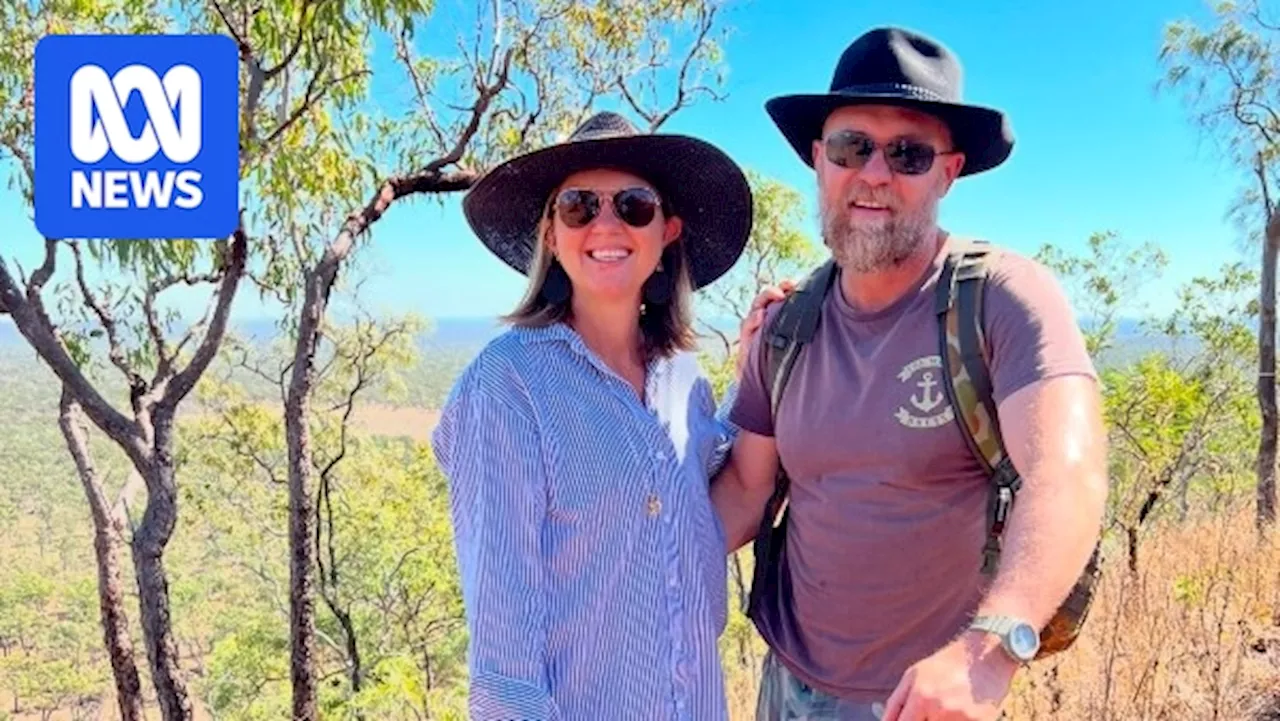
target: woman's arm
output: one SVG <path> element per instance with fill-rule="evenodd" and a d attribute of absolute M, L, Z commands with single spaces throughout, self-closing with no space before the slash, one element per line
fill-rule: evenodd
<path fill-rule="evenodd" d="M 548 602 L 543 575 L 541 535 L 548 502 L 537 429 L 529 412 L 489 391 L 493 386 L 464 380 L 445 410 L 433 436 L 433 447 L 450 484 L 455 543 L 469 633 L 469 718 L 481 720 L 518 718 L 549 721 L 561 718 L 550 693 L 546 658 Z"/>

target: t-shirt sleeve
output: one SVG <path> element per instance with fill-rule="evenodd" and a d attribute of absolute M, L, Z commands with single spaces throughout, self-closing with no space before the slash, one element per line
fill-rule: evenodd
<path fill-rule="evenodd" d="M 766 330 L 781 309 L 783 304 L 779 302 L 771 305 L 766 309 L 766 318 L 760 329 L 753 338 L 742 375 L 737 388 L 737 396 L 729 415 L 729 421 L 739 428 L 763 436 L 772 437 L 774 433 L 772 416 L 767 385 L 764 380 L 763 355 L 763 338 Z"/>
<path fill-rule="evenodd" d="M 1097 379 L 1097 374 L 1072 308 L 1058 281 L 1048 269 L 1038 262 L 1015 253 L 1005 253 L 992 273 L 986 295 L 984 311 L 994 399 L 998 405 L 1014 393 L 1032 383 L 1057 376 L 1080 374 Z"/>

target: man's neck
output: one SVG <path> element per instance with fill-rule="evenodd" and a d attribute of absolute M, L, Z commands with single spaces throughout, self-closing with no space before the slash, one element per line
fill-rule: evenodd
<path fill-rule="evenodd" d="M 914 285 L 933 262 L 947 235 L 937 228 L 931 240 L 921 244 L 917 251 L 900 264 L 892 268 L 865 273 L 843 270 L 841 274 L 841 289 L 845 299 L 851 307 L 862 313 L 874 313 L 888 307 L 898 300 Z"/>
<path fill-rule="evenodd" d="M 626 378 L 628 370 L 643 364 L 641 356 L 641 332 L 639 326 L 639 307 L 635 304 L 585 301 L 580 304 L 575 295 L 570 324 L 582 338 L 585 344 L 613 370 Z"/>

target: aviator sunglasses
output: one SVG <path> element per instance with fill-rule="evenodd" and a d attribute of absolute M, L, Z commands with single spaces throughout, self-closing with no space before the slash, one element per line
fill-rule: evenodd
<path fill-rule="evenodd" d="M 893 172 L 902 175 L 919 175 L 930 171 L 937 156 L 953 154 L 957 151 L 938 151 L 925 142 L 908 139 L 897 139 L 881 145 L 866 134 L 858 131 L 845 130 L 834 133 L 826 138 L 824 145 L 827 160 L 840 167 L 856 170 L 862 169 L 877 150 L 883 148 L 886 163 Z"/>
<path fill-rule="evenodd" d="M 570 188 L 559 193 L 548 208 L 548 217 L 554 212 L 558 213 L 563 223 L 570 228 L 583 228 L 601 214 L 602 195 L 595 190 Z M 632 187 L 622 189 L 607 197 L 613 208 L 614 214 L 627 225 L 638 228 L 646 227 L 652 222 L 662 202 L 654 191 L 643 187 Z"/>

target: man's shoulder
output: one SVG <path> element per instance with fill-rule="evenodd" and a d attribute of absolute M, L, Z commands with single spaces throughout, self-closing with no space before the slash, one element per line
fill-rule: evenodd
<path fill-rule="evenodd" d="M 820 263 L 804 269 L 793 279 L 797 290 L 806 284 L 816 282 L 818 274 L 826 268 L 832 261 L 828 259 Z M 782 310 L 786 302 L 778 302 L 767 305 L 763 328 L 767 329 L 772 327 L 778 315 Z M 821 288 L 815 288 L 818 292 L 817 296 L 809 296 L 817 304 L 817 308 L 820 312 L 825 304 L 825 298 L 829 296 L 829 292 L 823 293 Z M 795 303 L 796 294 L 792 293 L 787 295 L 787 301 Z M 838 269 L 833 268 L 838 273 Z"/>
<path fill-rule="evenodd" d="M 980 239 L 992 251 L 988 258 L 986 304 L 988 308 L 1008 306 L 1026 311 L 1033 311 L 1046 304 L 1059 305 L 1067 300 L 1057 275 L 1042 261 L 1001 241 Z"/>
<path fill-rule="evenodd" d="M 992 244 L 997 253 L 992 268 L 992 276 L 995 280 L 1005 282 L 1009 280 L 1028 276 L 1053 278 L 1054 274 L 1044 262 L 1033 256 L 1007 245 Z"/>

